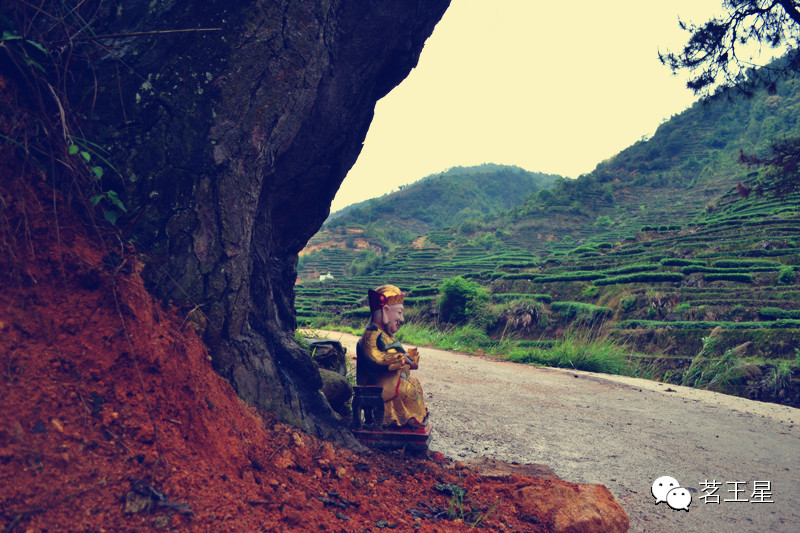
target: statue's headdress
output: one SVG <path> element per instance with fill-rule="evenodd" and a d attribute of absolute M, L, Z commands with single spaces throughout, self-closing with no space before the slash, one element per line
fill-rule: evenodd
<path fill-rule="evenodd" d="M 402 292 L 399 288 L 393 285 L 383 285 L 373 290 L 371 288 L 368 292 L 369 307 L 371 311 L 380 310 L 383 306 L 388 305 L 403 304 L 406 294 Z"/>

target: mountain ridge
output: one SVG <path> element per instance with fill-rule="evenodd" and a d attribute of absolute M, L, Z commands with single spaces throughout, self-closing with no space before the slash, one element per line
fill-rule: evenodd
<path fill-rule="evenodd" d="M 298 271 L 300 278 L 313 279 L 324 272 L 315 267 L 313 255 L 328 250 L 349 250 L 349 265 L 362 258 L 364 253 L 382 254 L 395 246 L 409 243 L 428 232 L 455 226 L 470 230 L 482 217 L 497 215 L 522 202 L 527 197 L 553 184 L 560 176 L 529 171 L 516 166 L 485 164 L 471 167 L 453 167 L 441 173 L 432 174 L 389 194 L 352 205 L 331 215 L 321 230 L 311 239 L 302 252 Z M 334 268 L 338 275 L 344 275 L 347 269 Z"/>

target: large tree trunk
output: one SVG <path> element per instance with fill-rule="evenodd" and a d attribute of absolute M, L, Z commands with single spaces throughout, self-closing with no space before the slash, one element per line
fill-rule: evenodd
<path fill-rule="evenodd" d="M 206 320 L 204 334 L 216 370 L 233 384 L 241 397 L 310 432 L 330 436 L 339 433 L 320 390 L 321 382 L 316 366 L 295 341 L 294 289 L 297 255 L 326 218 L 336 190 L 359 154 L 377 101 L 402 80 L 415 65 L 424 42 L 450 0 L 195 0 L 183 1 L 120 0 L 106 13 L 104 3 L 91 24 L 95 35 L 132 34 L 100 39 L 107 47 L 80 79 L 85 88 L 100 88 L 96 96 L 87 91 L 82 100 L 94 102 L 91 119 L 97 139 L 111 150 L 113 162 L 125 178 L 127 222 L 146 263 L 144 274 L 152 292 L 164 300 L 202 311 Z M 177 33 L 172 30 L 197 28 L 206 30 Z M 108 182 L 107 186 L 119 191 L 123 184 Z"/>

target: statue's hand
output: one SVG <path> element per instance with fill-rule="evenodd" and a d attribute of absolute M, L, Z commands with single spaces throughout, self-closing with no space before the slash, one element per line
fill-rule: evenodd
<path fill-rule="evenodd" d="M 397 351 L 399 352 L 391 352 L 387 357 L 388 367 L 388 371 L 393 371 L 398 370 L 408 365 L 407 356 L 405 353 Z"/>
<path fill-rule="evenodd" d="M 407 357 L 408 363 L 412 369 L 417 369 L 419 366 L 419 356 L 417 348 L 410 348 L 407 352 Z"/>

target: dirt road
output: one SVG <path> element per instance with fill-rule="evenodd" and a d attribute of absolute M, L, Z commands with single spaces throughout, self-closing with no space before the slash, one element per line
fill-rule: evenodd
<path fill-rule="evenodd" d="M 420 347 L 421 361 L 417 375 L 422 382 L 433 425 L 431 448 L 454 459 L 487 456 L 511 462 L 545 464 L 564 480 L 585 483 L 599 483 L 607 486 L 630 515 L 632 532 L 798 532 L 800 522 L 800 409 L 752 401 L 716 393 L 639 379 L 529 366 Z M 674 478 L 693 495 L 689 511 L 674 510 L 666 503 L 656 504 L 650 490 L 655 479 L 667 475 Z M 338 340 L 354 355 L 356 337 L 331 331 L 327 337 Z M 711 487 L 713 480 L 719 484 L 715 492 Z"/>

